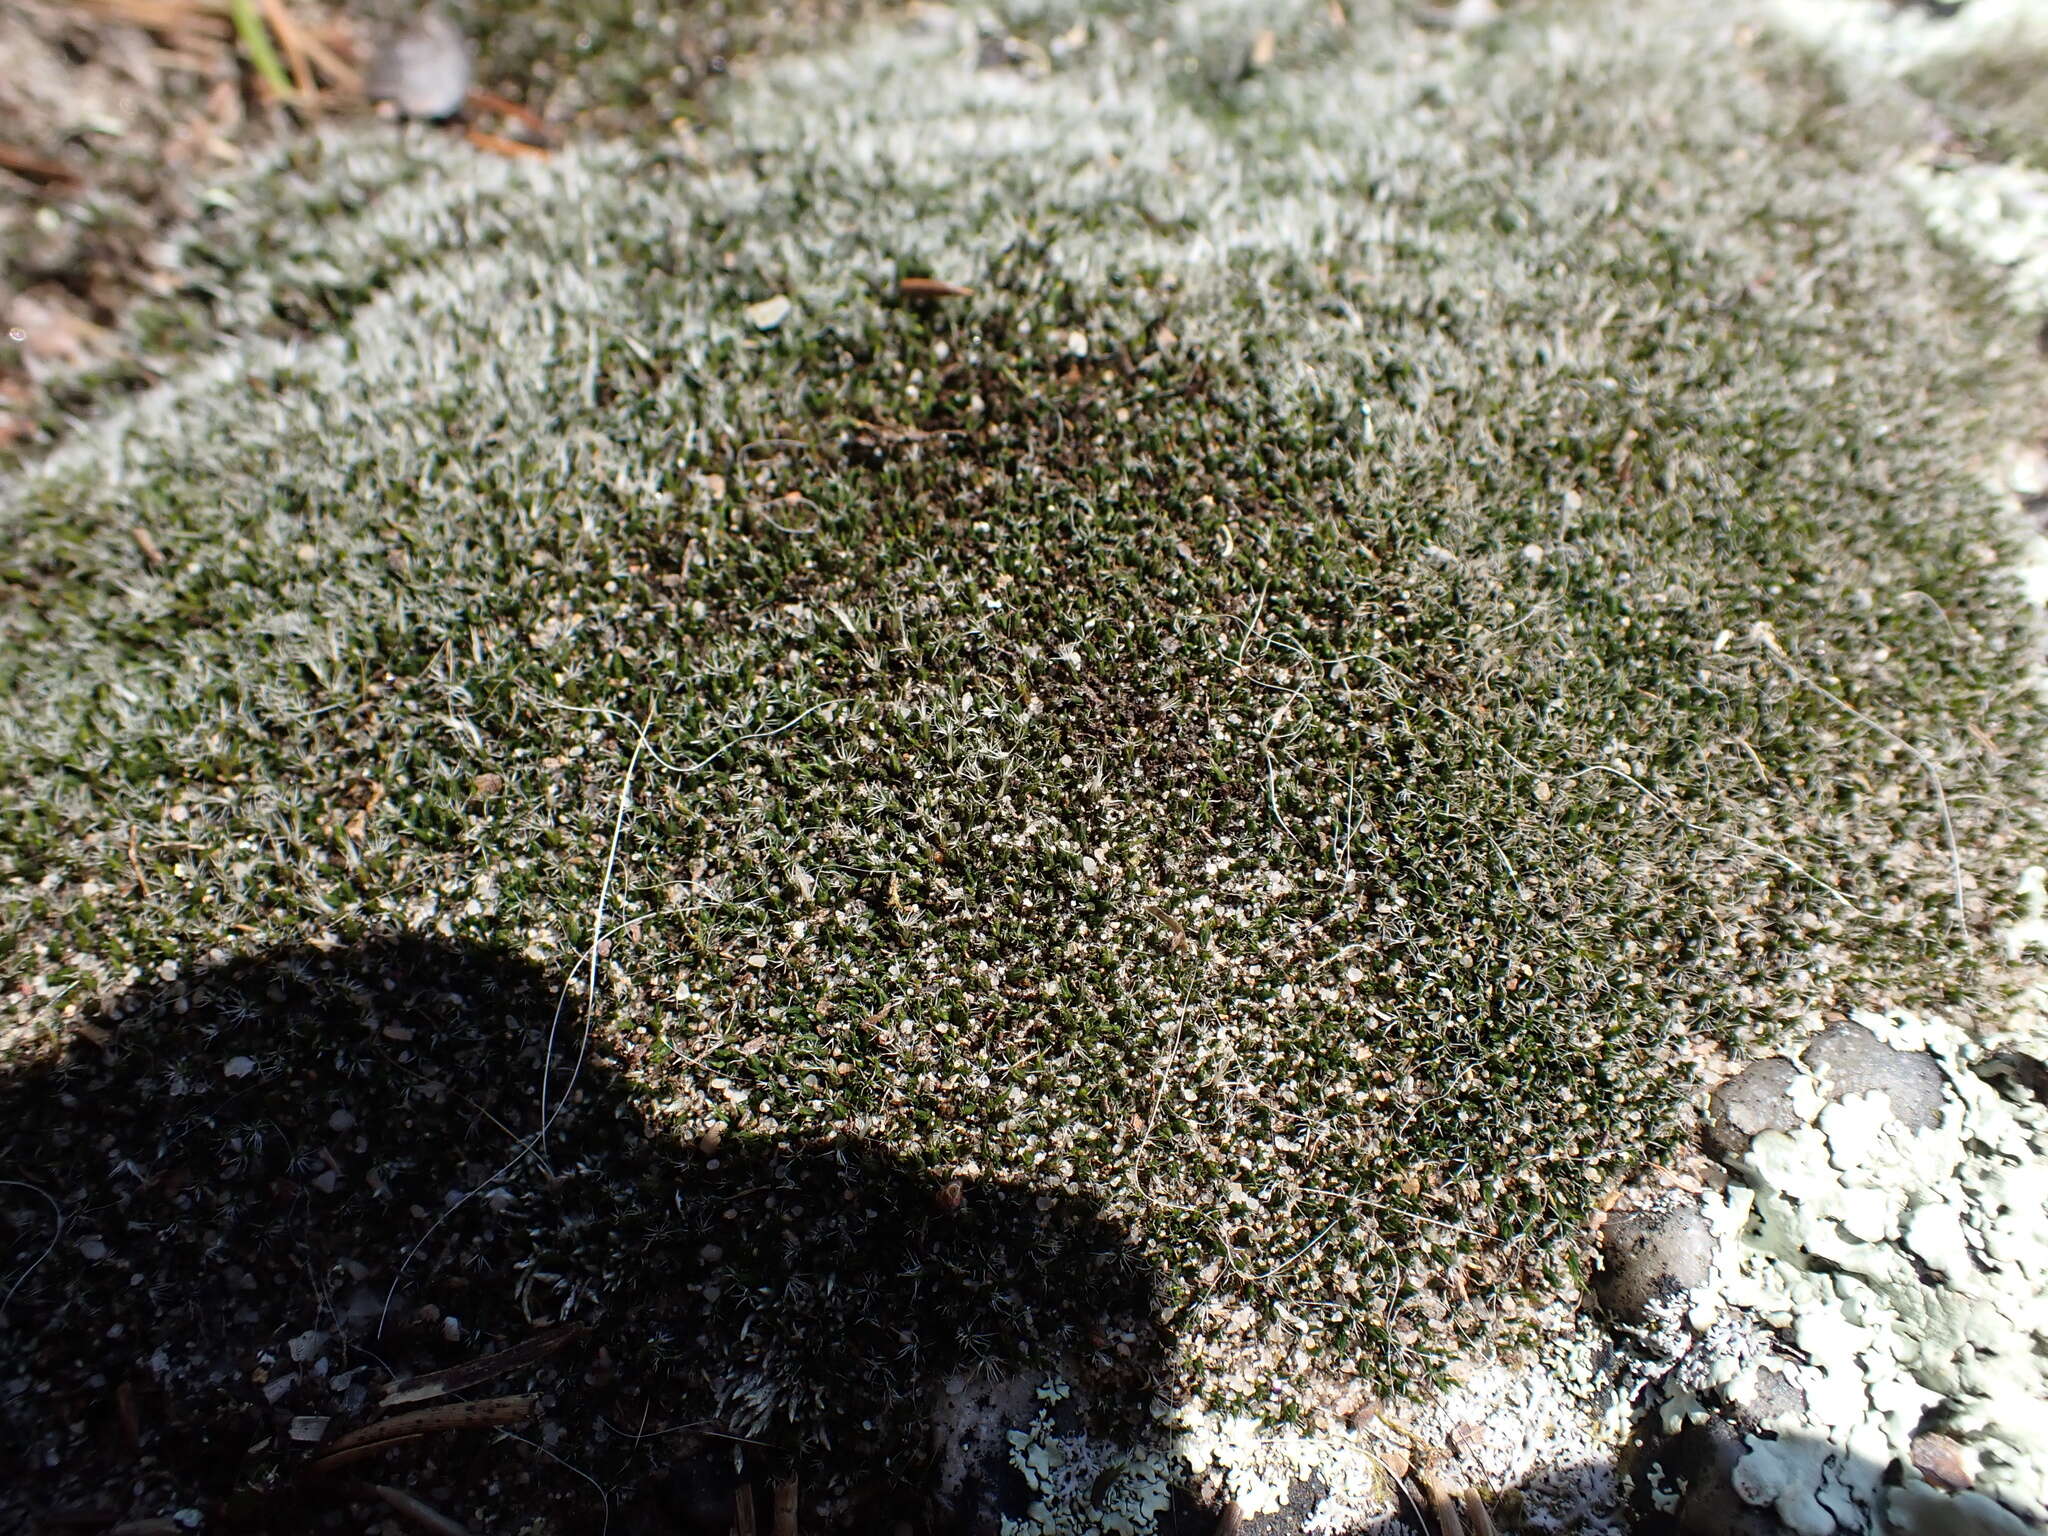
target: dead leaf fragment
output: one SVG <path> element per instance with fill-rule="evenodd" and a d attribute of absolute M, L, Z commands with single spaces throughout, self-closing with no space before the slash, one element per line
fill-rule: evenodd
<path fill-rule="evenodd" d="M 1929 1483 L 1948 1491 L 1968 1490 L 1974 1483 L 1963 1444 L 1949 1437 L 1936 1433 L 1924 1433 L 1914 1437 L 1910 1444 L 1911 1458 L 1914 1466 Z"/>

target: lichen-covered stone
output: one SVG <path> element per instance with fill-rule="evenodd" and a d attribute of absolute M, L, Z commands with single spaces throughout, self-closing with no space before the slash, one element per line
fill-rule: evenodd
<path fill-rule="evenodd" d="M 1848 1021 L 1827 1028 L 1807 1045 L 1801 1057 L 1808 1069 L 1821 1076 L 1830 1102 L 1855 1094 L 1882 1092 L 1889 1098 L 1893 1117 L 1908 1129 L 1930 1129 L 1937 1123 L 1943 1098 L 1944 1074 L 1932 1056 L 1923 1051 L 1900 1051 L 1882 1042 L 1864 1025 Z"/>
<path fill-rule="evenodd" d="M 1801 1123 L 1788 1093 L 1799 1072 L 1794 1063 L 1780 1056 L 1769 1056 L 1753 1062 L 1714 1091 L 1703 1127 L 1707 1148 L 1726 1162 L 1741 1158 L 1754 1137 L 1767 1130 L 1791 1130 Z"/>

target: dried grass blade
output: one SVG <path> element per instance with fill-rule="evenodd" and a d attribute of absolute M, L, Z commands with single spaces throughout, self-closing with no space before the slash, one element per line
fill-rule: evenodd
<path fill-rule="evenodd" d="M 588 1333 L 587 1325 L 569 1322 L 545 1330 L 509 1347 L 467 1362 L 390 1384 L 381 1398 L 382 1407 L 393 1408 L 473 1389 L 495 1378 L 534 1364 Z"/>

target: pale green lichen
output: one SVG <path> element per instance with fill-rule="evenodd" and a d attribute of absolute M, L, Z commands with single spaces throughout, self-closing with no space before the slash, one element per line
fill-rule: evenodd
<path fill-rule="evenodd" d="M 1901 173 L 1924 208 L 1930 228 L 2002 274 L 2010 301 L 2028 314 L 2048 313 L 2048 172 L 2019 165 L 1910 166 Z"/>
<path fill-rule="evenodd" d="M 1932 1052 L 1948 1085 L 1938 1125 L 1918 1131 L 1900 1126 L 1882 1092 L 1832 1098 L 1822 1077 L 1802 1072 L 1791 1094 L 1802 1128 L 1760 1134 L 1745 1157 L 1744 1178 L 1720 1205 L 1744 1221 L 1724 1234 L 1721 1272 L 1711 1295 L 1693 1298 L 1697 1310 L 1731 1309 L 1785 1335 L 1797 1356 L 1773 1355 L 1769 1367 L 1798 1390 L 1799 1406 L 1767 1416 L 1735 1474 L 1735 1489 L 1750 1503 L 1771 1506 L 1794 1531 L 2004 1529 L 1996 1519 L 1971 1527 L 1966 1516 L 2002 1503 L 2009 1528 L 2048 1516 L 2048 1443 L 2037 1407 L 2048 1393 L 2048 1365 L 2038 1347 L 2048 1316 L 2048 1105 L 1999 1083 L 1998 1051 L 2048 1048 L 2029 1024 L 1984 1043 L 1931 1015 L 1857 1013 L 1854 1019 L 1898 1050 Z M 1913 1466 L 1912 1438 L 1931 1424 L 1962 1441 L 1975 1471 L 1976 1488 L 1960 1495 L 1931 1485 Z M 1755 1401 L 1760 1359 L 1723 1355 L 1718 1395 L 1735 1404 Z M 1687 1390 L 1664 1402 L 1665 1428 L 1710 1409 Z M 1904 1480 L 1886 1487 L 1892 1466 Z"/>

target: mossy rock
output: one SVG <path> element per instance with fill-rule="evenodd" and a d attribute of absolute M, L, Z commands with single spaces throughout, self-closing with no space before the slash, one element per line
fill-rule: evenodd
<path fill-rule="evenodd" d="M 579 974 L 599 1049 L 669 1133 L 801 1146 L 845 1136 L 936 1176 L 1028 1183 L 1104 1213 L 1156 1269 L 1184 1389 L 1284 1414 L 1311 1378 L 1412 1384 L 1568 1281 L 1583 1218 L 1612 1179 L 1677 1137 L 1697 1041 L 1751 1049 L 1798 1015 L 1865 1002 L 1970 1004 L 1992 994 L 1981 941 L 2033 845 L 2038 632 L 2010 574 L 2019 539 L 1985 467 L 2030 423 L 2043 365 L 1981 279 L 1932 245 L 1888 171 L 1908 129 L 1768 36 L 1679 6 L 1535 7 L 1469 35 L 1430 32 L 1391 6 L 920 12 L 735 82 L 714 125 L 650 145 L 584 143 L 538 165 L 378 126 L 328 130 L 252 171 L 187 243 L 230 341 L 0 492 L 0 890 L 13 1051 L 62 1036 L 72 1009 L 174 961 L 407 931 L 520 952 Z M 795 1410 L 766 1382 L 722 1405 L 766 1425 Z M 919 276 L 973 291 L 906 296 Z"/>

